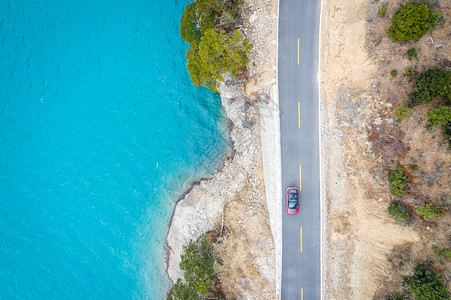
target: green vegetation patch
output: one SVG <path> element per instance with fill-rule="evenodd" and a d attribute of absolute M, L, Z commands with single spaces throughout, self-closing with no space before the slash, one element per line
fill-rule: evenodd
<path fill-rule="evenodd" d="M 389 35 L 393 42 L 400 41 L 411 41 L 413 40 L 418 41 L 427 31 L 436 26 L 441 17 L 442 14 L 434 13 L 429 3 L 421 2 L 408 2 L 408 3 L 400 7 L 395 13 L 392 19 L 392 24 L 389 30 Z"/>
<path fill-rule="evenodd" d="M 194 2 L 187 5 L 181 19 L 180 31 L 182 39 L 190 44 L 190 48 L 187 52 L 186 57 L 188 61 L 187 66 L 192 82 L 198 87 L 202 85 L 217 92 L 217 82 L 224 80 L 224 76 L 227 74 L 233 77 L 242 71 L 244 71 L 248 61 L 247 55 L 251 50 L 253 46 L 242 36 L 241 32 L 237 27 L 239 16 L 237 8 L 242 0 L 195 0 Z"/>
<path fill-rule="evenodd" d="M 401 105 L 396 108 L 394 112 L 396 117 L 397 117 L 397 122 L 399 123 L 403 120 L 408 118 L 412 115 L 413 111 L 413 109 L 405 105 Z"/>
<path fill-rule="evenodd" d="M 411 292 L 415 295 L 417 300 L 445 300 L 450 299 L 446 287 L 443 285 L 444 281 L 442 277 L 439 274 L 435 274 L 431 271 L 425 266 L 420 264 L 415 267 L 413 276 L 405 277 L 404 282 L 409 288 Z"/>
<path fill-rule="evenodd" d="M 396 196 L 400 196 L 406 194 L 407 192 L 405 188 L 407 181 L 407 177 L 404 172 L 403 168 L 399 165 L 396 169 L 391 172 L 388 179 L 390 183 L 390 191 L 392 195 Z"/>
<path fill-rule="evenodd" d="M 409 60 L 416 59 L 418 59 L 418 53 L 416 49 L 414 48 L 409 48 L 411 49 L 407 50 L 407 55 Z"/>
<path fill-rule="evenodd" d="M 402 221 L 400 222 L 407 220 L 409 217 L 408 211 L 406 206 L 400 202 L 396 201 L 392 201 L 388 208 L 388 210 L 389 214 L 396 218 L 397 221 Z"/>
<path fill-rule="evenodd" d="M 435 97 L 439 97 L 448 102 L 451 102 L 451 71 L 436 68 L 432 68 L 417 76 L 416 81 L 415 90 L 413 93 L 408 95 L 409 103 L 412 105 L 416 105 L 426 103 L 433 101 Z"/>
<path fill-rule="evenodd" d="M 184 276 L 186 283 L 184 283 L 179 279 L 169 292 L 167 296 L 167 300 L 186 299 L 202 299 L 208 294 L 210 287 L 213 283 L 212 277 L 215 273 L 214 268 L 215 259 L 208 246 L 205 239 L 205 236 L 201 236 L 195 241 L 190 240 L 189 244 L 183 247 L 183 253 L 181 256 L 180 268 L 184 271 Z"/>
<path fill-rule="evenodd" d="M 431 203 L 426 203 L 421 206 L 416 210 L 417 214 L 422 215 L 424 219 L 425 218 L 434 218 L 441 215 L 445 215 L 446 213 L 446 211 L 439 206 L 436 205 Z"/>
<path fill-rule="evenodd" d="M 406 71 L 405 74 L 408 78 L 414 80 L 418 79 L 419 75 L 418 71 L 416 71 L 413 67 L 409 67 Z"/>
<path fill-rule="evenodd" d="M 206 31 L 202 36 L 200 41 L 199 46 L 196 50 L 188 49 L 187 56 L 188 61 L 187 66 L 194 84 L 198 87 L 203 85 L 215 91 L 217 90 L 217 81 L 225 80 L 223 75 L 228 74 L 234 76 L 242 70 L 246 65 L 248 61 L 247 54 L 253 48 L 242 35 L 240 30 L 235 30 L 231 35 L 222 30 L 218 33 L 212 28 Z"/>
<path fill-rule="evenodd" d="M 380 16 L 384 16 L 385 15 L 387 11 L 386 7 L 383 7 L 379 9 L 378 13 Z"/>
<path fill-rule="evenodd" d="M 445 125 L 451 122 L 451 107 L 443 106 L 439 107 L 441 108 L 435 109 L 430 109 L 427 115 L 427 118 L 434 126 Z"/>
<path fill-rule="evenodd" d="M 392 77 L 396 77 L 398 73 L 399 72 L 395 69 L 393 69 L 390 73 Z"/>

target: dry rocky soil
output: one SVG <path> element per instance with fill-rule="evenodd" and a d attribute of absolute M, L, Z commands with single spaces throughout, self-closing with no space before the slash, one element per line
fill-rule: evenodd
<path fill-rule="evenodd" d="M 427 111 L 438 103 L 414 107 L 414 115 L 398 124 L 393 109 L 406 102 L 408 93 L 413 91 L 413 83 L 404 75 L 407 68 L 413 67 L 420 72 L 434 66 L 450 69 L 450 1 L 433 1 L 434 10 L 444 12 L 444 23 L 428 32 L 416 43 L 392 43 L 387 33 L 393 15 L 403 2 L 399 1 L 335 0 L 323 0 L 321 60 L 323 188 L 328 210 L 324 211 L 323 282 L 325 299 L 381 299 L 390 295 L 400 295 L 407 292 L 402 285 L 402 276 L 411 275 L 415 264 L 431 261 L 434 270 L 442 275 L 449 284 L 451 277 L 449 258 L 441 262 L 435 259 L 431 246 L 436 245 L 441 249 L 450 247 L 450 215 L 439 217 L 434 220 L 425 221 L 415 213 L 415 209 L 429 201 L 439 204 L 449 211 L 451 190 L 450 180 L 451 160 L 447 141 L 442 136 L 439 128 L 428 129 L 426 117 Z M 398 199 L 409 206 L 410 219 L 405 223 L 396 222 L 387 212 L 387 208 L 394 198 L 389 194 L 388 173 L 399 165 L 403 166 L 408 175 L 408 194 Z M 407 59 L 406 51 L 413 47 L 419 51 L 419 59 L 411 61 Z M 384 18 L 377 13 L 382 6 L 388 8 Z M 396 68 L 398 73 L 394 78 L 389 73 Z M 408 169 L 410 164 L 419 166 L 417 170 Z"/>

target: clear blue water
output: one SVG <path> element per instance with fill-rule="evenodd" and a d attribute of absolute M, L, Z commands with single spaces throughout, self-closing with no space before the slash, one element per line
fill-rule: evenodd
<path fill-rule="evenodd" d="M 164 246 L 168 223 L 176 200 L 186 186 L 186 179 L 193 180 L 210 173 L 220 163 L 225 152 L 225 120 L 218 96 L 204 89 L 195 89 L 186 71 L 184 55 L 187 47 L 179 38 L 179 19 L 188 0 L 148 1 L 84 0 L 12 1 L 0 0 L 0 299 L 162 299 L 169 285 L 164 268 Z"/>

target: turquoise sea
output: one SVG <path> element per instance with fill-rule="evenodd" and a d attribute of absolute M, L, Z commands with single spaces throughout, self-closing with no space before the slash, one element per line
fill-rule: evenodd
<path fill-rule="evenodd" d="M 147 1 L 87 0 L 68 0 L 14 1 L 0 0 L 0 299 L 162 299 L 170 285 L 164 270 L 164 245 L 169 222 L 175 202 L 189 182 L 211 174 L 222 161 L 226 151 L 226 119 L 218 96 L 204 89 L 195 89 L 186 70 L 184 57 L 187 46 L 179 37 L 179 19 L 188 0 Z"/>

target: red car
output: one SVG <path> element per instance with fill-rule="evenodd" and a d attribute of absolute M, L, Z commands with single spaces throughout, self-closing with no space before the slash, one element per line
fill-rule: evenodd
<path fill-rule="evenodd" d="M 292 215 L 296 215 L 298 213 L 299 209 L 299 192 L 297 188 L 295 187 L 288 187 L 287 190 L 287 210 L 288 214 Z"/>

